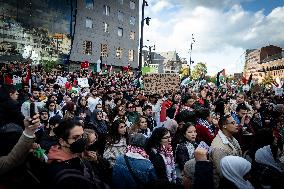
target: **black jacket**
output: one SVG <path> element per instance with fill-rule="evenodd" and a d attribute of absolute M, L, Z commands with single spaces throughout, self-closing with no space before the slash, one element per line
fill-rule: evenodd
<path fill-rule="evenodd" d="M 163 180 L 168 181 L 166 169 L 166 166 L 163 158 L 156 150 L 152 149 L 151 150 L 149 153 L 149 159 L 152 163 L 155 169 L 157 176 L 159 180 Z"/>

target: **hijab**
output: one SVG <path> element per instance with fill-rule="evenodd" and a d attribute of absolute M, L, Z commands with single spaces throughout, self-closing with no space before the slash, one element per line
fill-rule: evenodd
<path fill-rule="evenodd" d="M 279 171 L 282 172 L 282 171 L 279 164 L 276 162 L 273 156 L 270 145 L 267 145 L 262 148 L 258 149 L 255 154 L 255 160 L 258 164 L 259 163 L 273 167 Z"/>
<path fill-rule="evenodd" d="M 241 157 L 237 156 L 224 156 L 226 157 L 222 158 L 220 163 L 221 167 L 221 171 L 224 177 L 233 183 L 240 189 L 252 189 L 254 188 L 251 183 L 243 178 L 245 174 L 246 174 L 250 171 L 251 167 L 251 163 L 245 159 Z"/>

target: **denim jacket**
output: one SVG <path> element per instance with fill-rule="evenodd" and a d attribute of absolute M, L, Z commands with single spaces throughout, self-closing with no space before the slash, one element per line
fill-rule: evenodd
<path fill-rule="evenodd" d="M 135 153 L 129 153 L 130 152 L 126 153 L 126 155 L 129 160 L 130 165 L 135 174 L 139 179 L 141 183 L 146 184 L 150 183 L 157 179 L 157 177 L 153 166 L 150 160 L 146 159 L 139 154 Z M 113 177 L 112 182 L 113 186 L 117 189 L 132 188 L 134 189 L 139 188 L 138 184 L 136 183 L 129 170 L 127 166 L 123 155 L 122 155 L 117 158 L 114 166 L 113 167 Z"/>

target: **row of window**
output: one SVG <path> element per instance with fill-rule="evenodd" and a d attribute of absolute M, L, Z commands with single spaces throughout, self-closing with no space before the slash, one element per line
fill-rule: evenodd
<path fill-rule="evenodd" d="M 90 55 L 92 55 L 92 42 L 90 41 L 84 41 L 83 44 L 83 54 Z M 108 45 L 106 44 L 101 44 L 101 56 L 104 57 L 108 57 Z M 123 49 L 121 47 L 117 47 L 119 48 L 116 48 L 115 54 L 116 58 L 121 59 L 122 59 L 123 53 Z M 129 50 L 128 53 L 128 57 L 129 61 L 134 61 L 134 50 Z"/>
<path fill-rule="evenodd" d="M 91 18 L 86 18 L 86 28 L 93 28 L 93 22 Z M 124 15 L 125 14 L 119 11 L 118 14 L 118 19 L 121 21 L 123 21 Z M 135 17 L 131 16 L 129 22 L 130 20 L 130 25 L 133 25 L 134 27 L 135 23 Z"/>
<path fill-rule="evenodd" d="M 87 18 L 86 21 L 86 28 L 93 28 L 92 20 L 89 18 Z M 103 29 L 105 33 L 109 33 L 109 24 L 105 22 L 103 24 Z M 117 33 L 119 37 L 122 37 L 123 35 L 123 28 L 119 27 L 117 29 Z M 131 40 L 135 40 L 135 32 L 131 31 L 130 32 L 129 37 Z"/>
<path fill-rule="evenodd" d="M 86 8 L 91 9 L 95 8 L 94 7 L 95 0 L 85 0 L 85 4 Z M 136 5 L 135 6 L 135 2 L 134 1 L 130 1 L 129 6 L 130 9 L 134 10 Z M 117 0 L 121 6 L 122 4 L 123 6 L 124 1 L 123 3 L 123 0 Z M 107 12 L 109 13 L 109 8 Z"/>

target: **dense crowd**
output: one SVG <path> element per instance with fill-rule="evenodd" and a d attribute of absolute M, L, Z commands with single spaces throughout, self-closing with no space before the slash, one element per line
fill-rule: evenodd
<path fill-rule="evenodd" d="M 191 82 L 187 85 L 181 85 L 177 91 L 169 91 L 165 94 L 148 94 L 143 88 L 143 79 L 126 73 L 95 74 L 86 70 L 75 72 L 45 72 L 41 70 L 32 70 L 30 74 L 25 74 L 26 70 L 19 67 L 1 69 L 0 93 L 0 188 L 19 188 L 19 186 L 38 186 L 42 188 L 153 188 L 237 188 L 241 189 L 254 188 L 281 188 L 284 183 L 284 158 L 283 154 L 284 128 L 284 104 L 282 96 L 276 96 L 271 89 L 259 87 L 258 91 L 242 91 L 225 82 L 219 86 L 205 82 Z M 13 85 L 8 77 L 11 72 L 18 73 L 22 81 L 20 86 Z M 78 78 L 88 78 L 88 87 L 79 87 Z M 67 82 L 60 85 L 56 82 L 59 76 L 67 78 Z"/>

